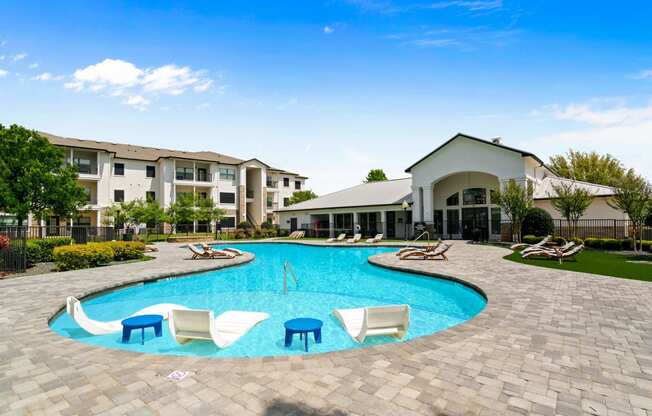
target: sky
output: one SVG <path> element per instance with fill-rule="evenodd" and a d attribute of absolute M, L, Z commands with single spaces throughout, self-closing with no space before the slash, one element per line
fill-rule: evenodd
<path fill-rule="evenodd" d="M 308 186 L 320 195 L 360 183 L 370 168 L 383 168 L 390 178 L 406 177 L 405 169 L 459 131 L 486 139 L 501 136 L 505 144 L 535 153 L 543 159 L 572 149 L 611 154 L 652 180 L 652 24 L 652 2 L 627 1 L 619 4 L 605 1 L 507 0 L 350 0 L 139 2 L 98 1 L 0 2 L 0 124 L 18 124 L 57 135 L 185 150 L 210 150 L 246 159 L 255 157 L 275 167 L 308 175 Z"/>

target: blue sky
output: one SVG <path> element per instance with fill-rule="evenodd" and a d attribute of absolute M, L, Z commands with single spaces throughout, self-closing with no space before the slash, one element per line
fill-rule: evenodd
<path fill-rule="evenodd" d="M 169 2 L 69 1 L 64 2 L 0 2 L 0 124 L 16 123 L 60 135 L 189 150 L 212 150 L 244 158 L 258 157 L 269 164 L 308 175 L 312 188 L 320 194 L 359 183 L 370 168 L 382 168 L 393 178 L 406 176 L 402 170 L 458 131 L 486 138 L 501 136 L 506 144 L 527 149 L 543 158 L 572 149 L 607 151 L 652 179 L 652 3 L 631 1 L 621 5 L 588 1 L 412 0 L 242 1 Z"/>

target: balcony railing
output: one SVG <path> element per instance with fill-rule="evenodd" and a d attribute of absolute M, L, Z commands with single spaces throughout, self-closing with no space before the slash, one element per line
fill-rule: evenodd
<path fill-rule="evenodd" d="M 266 187 L 271 188 L 277 188 L 278 186 L 278 181 L 269 180 L 269 178 L 266 182 Z"/>
<path fill-rule="evenodd" d="M 177 171 L 175 176 L 176 178 L 176 180 L 180 180 L 193 181 L 194 176 L 192 172 Z"/>
<path fill-rule="evenodd" d="M 211 182 L 211 175 L 210 173 L 198 172 L 197 174 L 196 181 L 201 182 Z"/>
<path fill-rule="evenodd" d="M 90 174 L 95 175 L 98 173 L 97 164 L 93 165 L 93 164 L 89 165 L 81 164 L 75 164 L 78 170 L 78 173 L 83 174 Z"/>

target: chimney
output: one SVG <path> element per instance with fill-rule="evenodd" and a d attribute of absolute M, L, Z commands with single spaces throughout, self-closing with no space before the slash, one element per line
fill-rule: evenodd
<path fill-rule="evenodd" d="M 491 139 L 491 142 L 495 144 L 500 145 L 502 144 L 502 138 L 500 137 L 496 137 Z"/>

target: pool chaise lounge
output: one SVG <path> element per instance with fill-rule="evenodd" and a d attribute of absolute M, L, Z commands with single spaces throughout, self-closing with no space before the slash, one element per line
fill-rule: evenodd
<path fill-rule="evenodd" d="M 340 242 L 345 240 L 346 236 L 346 234 L 345 233 L 341 233 L 337 238 L 330 238 L 326 240 L 327 243 Z"/>
<path fill-rule="evenodd" d="M 541 252 L 553 252 L 558 251 L 565 252 L 571 249 L 575 246 L 575 243 L 571 241 L 560 247 L 534 246 L 528 247 L 521 251 L 520 253 L 523 258 L 526 258 L 530 256 L 537 255 Z"/>
<path fill-rule="evenodd" d="M 543 250 L 535 252 L 529 253 L 529 256 L 523 256 L 528 258 L 536 256 L 549 258 L 557 260 L 561 263 L 566 259 L 574 258 L 578 254 L 583 251 L 585 245 L 577 245 L 565 251 L 559 250 Z"/>
<path fill-rule="evenodd" d="M 183 309 L 170 311 L 169 325 L 170 333 L 177 343 L 182 344 L 194 339 L 211 341 L 219 348 L 226 348 L 243 336 L 259 323 L 269 318 L 269 314 L 260 312 L 236 311 L 227 311 L 221 314 L 216 318 L 211 310 L 200 310 Z"/>
<path fill-rule="evenodd" d="M 193 254 L 191 258 L 194 260 L 199 258 L 222 259 L 231 259 L 236 257 L 236 254 L 228 252 L 221 250 L 207 250 L 203 248 L 201 249 L 197 248 L 194 244 L 188 244 L 188 247 Z"/>
<path fill-rule="evenodd" d="M 550 241 L 552 237 L 551 235 L 547 235 L 547 236 L 537 243 L 533 244 L 522 243 L 518 243 L 511 246 L 510 245 L 510 249 L 515 250 L 519 248 L 526 247 L 526 249 L 540 247 L 542 247 Z"/>
<path fill-rule="evenodd" d="M 239 250 L 239 249 L 228 247 L 223 247 L 218 250 L 211 246 L 207 243 L 203 241 L 200 245 L 206 253 L 207 252 L 225 252 L 233 254 L 236 256 L 240 256 L 244 254 L 244 251 Z"/>
<path fill-rule="evenodd" d="M 89 318 L 86 314 L 79 300 L 72 296 L 66 298 L 66 311 L 81 328 L 93 335 L 102 335 L 121 331 L 123 327 L 121 323 L 124 319 L 140 315 L 161 315 L 166 320 L 171 310 L 183 310 L 188 308 L 181 305 L 164 303 L 152 305 L 138 311 L 124 318 L 113 321 L 100 321 Z"/>
<path fill-rule="evenodd" d="M 419 252 L 431 252 L 435 250 L 443 243 L 442 240 L 439 240 L 432 245 L 421 246 L 417 247 L 417 246 L 404 247 L 398 250 L 395 254 L 400 257 L 402 255 L 406 253 L 418 251 Z"/>
<path fill-rule="evenodd" d="M 334 309 L 333 314 L 341 323 L 349 335 L 357 342 L 362 343 L 368 336 L 392 336 L 401 339 L 406 336 L 409 328 L 410 312 L 409 305 L 388 305 L 384 306 L 379 306 L 348 309 Z"/>
<path fill-rule="evenodd" d="M 367 239 L 366 242 L 369 243 L 375 243 L 379 242 L 383 239 L 383 235 L 381 232 L 379 235 L 378 233 L 375 237 Z"/>
<path fill-rule="evenodd" d="M 443 243 L 435 249 L 431 251 L 412 251 L 404 253 L 398 258 L 401 260 L 443 260 L 448 261 L 448 256 L 447 258 L 446 253 L 452 246 L 452 244 Z"/>
<path fill-rule="evenodd" d="M 358 233 L 353 236 L 353 238 L 347 240 L 347 243 L 356 243 L 360 241 L 362 237 L 362 235 Z"/>

